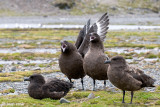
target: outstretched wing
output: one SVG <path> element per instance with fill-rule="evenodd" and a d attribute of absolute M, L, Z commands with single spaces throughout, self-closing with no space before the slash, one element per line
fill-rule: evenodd
<path fill-rule="evenodd" d="M 108 28 L 109 22 L 108 14 L 106 12 L 97 22 L 92 25 L 88 33 L 96 32 L 100 37 L 102 41 L 105 39 L 107 33 L 109 26 Z"/>
<path fill-rule="evenodd" d="M 83 41 L 84 39 L 84 38 L 88 32 L 90 27 L 90 19 L 88 20 L 86 25 L 84 25 L 83 29 L 80 31 L 77 39 L 75 45 L 77 48 L 78 49 Z"/>
<path fill-rule="evenodd" d="M 82 56 L 83 58 L 84 56 L 87 52 L 89 48 L 89 34 L 93 32 L 96 32 L 100 37 L 102 41 L 105 39 L 107 31 L 109 27 L 108 28 L 109 22 L 108 15 L 106 12 L 97 22 L 92 25 L 88 32 L 83 40 L 83 41 L 78 49 L 79 52 Z"/>
<path fill-rule="evenodd" d="M 140 87 L 154 87 L 154 84 L 155 80 L 149 76 L 145 74 L 144 73 L 143 71 L 137 68 L 131 67 L 132 66 L 127 66 L 125 70 L 125 72 L 126 72 L 130 75 L 135 79 L 142 82 L 142 86 Z"/>

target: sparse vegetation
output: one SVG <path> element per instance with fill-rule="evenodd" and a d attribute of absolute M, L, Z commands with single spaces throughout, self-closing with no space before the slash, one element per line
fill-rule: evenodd
<path fill-rule="evenodd" d="M 130 100 L 130 93 L 128 92 L 127 91 L 125 99 L 126 103 L 124 104 L 121 103 L 122 97 L 122 93 L 111 92 L 101 91 L 93 92 L 97 98 L 97 96 L 99 96 L 98 98 L 90 99 L 87 98 L 87 96 L 93 91 L 88 91 L 82 92 L 83 91 L 79 92 L 72 92 L 68 93 L 68 95 L 64 97 L 72 102 L 69 104 L 64 104 L 66 103 L 61 104 L 60 105 L 59 100 L 52 100 L 48 98 L 42 100 L 34 99 L 25 94 L 18 95 L 13 95 L 0 97 L 0 104 L 5 103 L 11 103 L 15 104 L 20 103 L 24 105 L 22 106 L 57 106 L 62 107 L 66 106 L 75 107 L 75 106 L 82 107 L 88 107 L 95 106 L 93 107 L 116 106 L 125 106 L 129 107 L 146 106 L 156 106 L 160 105 L 159 101 L 160 99 L 160 93 L 154 92 L 145 92 L 139 91 L 135 92 L 135 96 L 133 102 L 133 104 L 131 105 L 126 102 L 129 102 Z"/>
<path fill-rule="evenodd" d="M 60 70 L 38 70 L 34 71 L 27 71 L 23 72 L 25 71 L 20 71 L 8 73 L 0 73 L 0 82 L 12 82 L 19 81 L 23 81 L 24 77 L 27 77 L 33 74 L 37 74 L 46 73 L 58 72 Z"/>
<path fill-rule="evenodd" d="M 71 36 L 78 35 L 79 30 L 70 30 L 56 29 L 52 30 L 54 29 L 13 29 L 7 30 L 9 29 L 5 30 L 7 29 L 0 29 L 1 33 L 0 34 L 0 38 L 8 38 L 18 40 L 18 39 L 23 40 L 33 40 L 44 39 L 55 40 L 59 40 L 63 39 L 63 37 L 67 36 Z"/>
<path fill-rule="evenodd" d="M 46 17 L 49 15 L 53 15 L 58 14 L 62 15 L 69 14 L 77 15 L 90 14 L 106 12 L 107 11 L 113 14 L 124 14 L 128 13 L 132 14 L 137 13 L 143 14 L 152 13 L 157 13 L 160 11 L 159 7 L 160 1 L 158 0 L 140 0 L 142 1 L 136 0 L 112 0 L 111 2 L 107 0 L 100 1 L 94 0 L 60 0 L 42 1 L 40 2 L 37 0 L 29 2 L 25 1 L 21 2 L 21 0 L 18 5 L 15 1 L 11 2 L 8 0 L 3 1 L 5 2 L 1 2 L 0 7 L 1 5 L 0 14 L 2 16 L 42 16 Z M 10 3 L 10 5 L 9 6 L 6 4 Z M 33 7 L 36 5 L 36 8 Z M 16 8 L 14 7 L 16 4 Z M 23 8 L 25 5 L 25 9 Z M 47 8 L 47 9 L 44 8 L 48 7 Z"/>
<path fill-rule="evenodd" d="M 28 66 L 35 66 L 37 64 L 33 63 L 29 63 L 31 64 L 24 64 L 23 66 L 27 67 Z"/>
<path fill-rule="evenodd" d="M 37 58 L 58 58 L 58 57 L 60 54 L 60 52 L 58 52 L 54 54 L 48 53 L 43 54 L 45 53 L 22 53 L 24 54 L 20 53 L 14 53 L 12 54 L 8 53 L 6 54 L 0 53 L 0 58 L 3 60 L 23 60 L 27 59 L 34 60 Z"/>
<path fill-rule="evenodd" d="M 15 40 L 31 40 L 32 42 L 27 43 L 23 43 L 19 44 L 16 42 L 6 43 L 2 43 L 2 45 L 0 45 L 0 48 L 8 48 L 12 47 L 25 48 L 60 48 L 60 39 L 61 41 L 64 37 L 71 36 L 77 36 L 79 32 L 80 31 L 78 29 L 70 30 L 59 29 L 61 30 L 56 29 L 52 30 L 54 29 L 9 29 L 11 30 L 0 29 L 1 33 L 0 34 L 0 38 L 7 38 Z M 160 32 L 142 31 L 138 32 L 130 31 L 111 31 L 107 34 L 107 38 L 105 42 L 104 41 L 104 45 L 107 49 L 107 47 L 140 47 L 140 48 L 144 47 L 150 49 L 154 49 L 152 48 L 159 47 L 160 49 L 160 44 L 155 44 L 155 42 L 159 39 L 160 33 Z M 32 40 L 39 40 L 44 39 L 47 41 L 43 41 L 38 44 Z M 150 44 L 143 44 L 136 41 L 151 42 Z M 71 41 L 69 42 L 73 43 L 76 41 Z M 48 41 L 50 40 L 55 40 L 53 41 Z M 135 38 L 137 39 L 134 39 Z"/>
<path fill-rule="evenodd" d="M 12 88 L 7 89 L 2 91 L 0 91 L 0 93 L 14 93 L 16 91 Z"/>
<path fill-rule="evenodd" d="M 49 65 L 47 64 L 39 64 L 39 67 L 47 67 Z"/>
<path fill-rule="evenodd" d="M 110 52 L 106 51 L 105 53 L 110 57 L 117 56 L 115 55 L 120 55 L 126 58 L 127 59 L 133 59 L 131 58 L 136 57 L 140 58 L 138 57 L 151 58 L 160 58 L 160 55 L 156 55 L 150 52 L 145 53 L 141 53 L 139 54 L 134 52 L 126 53 L 122 53 L 118 54 L 117 52 Z M 159 54 L 160 54 L 160 53 L 159 52 Z"/>

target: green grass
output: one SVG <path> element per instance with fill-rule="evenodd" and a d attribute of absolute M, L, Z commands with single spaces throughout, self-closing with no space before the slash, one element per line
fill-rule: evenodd
<path fill-rule="evenodd" d="M 15 42 L 6 43 L 2 43 L 2 45 L 0 45 L 0 48 L 8 48 L 12 47 L 27 48 L 60 48 L 60 39 L 61 41 L 64 37 L 71 36 L 77 36 L 80 30 L 78 29 L 67 30 L 63 29 L 41 29 L 6 29 L 0 29 L 0 38 L 6 38 L 18 40 L 37 40 L 42 39 L 51 40 L 56 40 L 55 42 L 47 41 L 42 42 L 39 44 L 38 44 L 35 42 L 25 43 L 19 44 Z M 103 45 L 106 47 L 140 47 L 140 48 L 144 47 L 150 49 L 154 49 L 152 48 L 159 47 L 160 49 L 160 44 L 154 44 L 155 40 L 156 42 L 158 38 L 159 40 L 160 32 L 144 31 L 136 31 L 138 32 L 132 31 L 109 31 L 106 37 L 107 38 Z M 154 43 L 149 44 L 145 44 L 135 43 L 137 40 L 134 38 L 136 38 L 138 37 L 138 41 L 149 41 Z M 134 37 L 133 39 L 129 39 L 132 37 Z M 73 41 L 69 41 L 73 43 L 75 42 Z M 129 41 L 126 41 L 127 40 Z"/>
<path fill-rule="evenodd" d="M 29 40 L 47 39 L 60 40 L 67 36 L 79 35 L 78 34 L 79 30 L 68 30 L 58 29 L 60 30 L 54 29 L 55 30 L 51 29 L 13 29 L 7 30 L 9 29 L 5 30 L 7 29 L 0 29 L 0 38 L 7 38 L 14 39 Z"/>
<path fill-rule="evenodd" d="M 2 91 L 0 91 L 0 93 L 4 93 L 2 94 L 7 93 L 14 93 L 16 91 L 12 88 L 7 89 Z"/>
<path fill-rule="evenodd" d="M 69 104 L 61 104 L 60 105 L 59 100 L 54 100 L 47 98 L 42 100 L 34 99 L 25 94 L 8 96 L 10 95 L 0 97 L 0 104 L 5 103 L 12 103 L 14 104 L 21 103 L 25 106 L 46 106 L 44 107 L 52 106 L 65 107 L 63 106 L 76 107 L 74 106 L 81 107 L 96 107 L 119 106 L 135 107 L 140 106 L 148 106 L 146 105 L 153 106 L 160 105 L 160 101 L 159 103 L 160 97 L 160 93 L 154 92 L 145 92 L 139 91 L 135 92 L 133 100 L 133 104 L 127 104 L 128 103 L 130 102 L 130 93 L 128 92 L 126 93 L 125 100 L 126 104 L 121 104 L 122 97 L 122 93 L 107 92 L 105 91 L 98 91 L 94 92 L 90 91 L 81 91 L 77 92 L 69 92 L 65 98 L 72 102 Z M 87 97 L 91 92 L 95 94 L 96 97 L 99 96 L 98 98 L 90 99 L 87 98 Z"/>
<path fill-rule="evenodd" d="M 33 63 L 29 63 L 31 64 L 24 64 L 23 66 L 27 67 L 30 66 L 35 66 L 37 64 Z"/>
<path fill-rule="evenodd" d="M 46 73 L 58 72 L 60 70 L 38 70 L 34 71 L 24 71 L 26 72 L 22 71 L 18 71 L 9 73 L 0 73 L 0 82 L 12 82 L 19 81 L 23 81 L 24 77 L 27 77 L 33 74 L 37 74 Z"/>
<path fill-rule="evenodd" d="M 45 53 L 22 53 L 24 54 L 20 53 L 16 53 L 10 54 L 11 53 L 4 54 L 6 53 L 2 54 L 4 53 L 0 53 L 0 58 L 3 60 L 23 60 L 27 59 L 34 60 L 37 58 L 58 58 L 60 54 L 60 52 L 56 52 L 55 54 L 47 53 L 43 54 Z"/>
<path fill-rule="evenodd" d="M 154 54 L 150 52 L 145 53 L 141 53 L 139 54 L 134 52 L 126 53 L 122 53 L 118 54 L 117 52 L 106 52 L 108 51 L 104 52 L 110 57 L 111 57 L 115 56 L 120 55 L 127 59 L 133 59 L 131 58 L 136 57 L 140 58 L 138 57 L 151 58 L 160 58 L 160 53 L 157 55 Z"/>
<path fill-rule="evenodd" d="M 47 64 L 39 64 L 39 67 L 47 67 L 49 65 Z"/>
<path fill-rule="evenodd" d="M 157 41 L 158 38 L 159 40 L 160 32 L 152 32 L 142 31 L 138 32 L 137 30 L 137 32 L 131 31 L 113 31 L 108 33 L 106 38 L 107 38 L 105 43 L 104 41 L 104 45 L 107 49 L 107 47 L 136 47 L 152 49 L 156 47 L 159 47 L 160 49 L 160 44 L 153 44 L 155 43 L 149 44 L 144 44 L 136 43 L 137 40 L 136 39 L 139 38 L 138 41 L 149 41 L 154 42 L 152 41 Z M 137 38 L 135 39 L 130 39 L 130 37 L 132 37 Z M 126 41 L 127 40 L 129 41 Z"/>

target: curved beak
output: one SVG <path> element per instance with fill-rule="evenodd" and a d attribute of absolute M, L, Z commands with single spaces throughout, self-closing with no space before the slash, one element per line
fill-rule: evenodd
<path fill-rule="evenodd" d="M 109 60 L 107 60 L 103 63 L 106 64 L 110 64 L 112 62 Z"/>
<path fill-rule="evenodd" d="M 90 41 L 92 41 L 96 38 L 94 36 L 90 36 Z"/>
<path fill-rule="evenodd" d="M 61 46 L 62 52 L 65 52 L 67 45 L 63 43 L 61 43 Z"/>
<path fill-rule="evenodd" d="M 24 78 L 24 81 L 30 81 L 30 79 L 28 78 Z"/>

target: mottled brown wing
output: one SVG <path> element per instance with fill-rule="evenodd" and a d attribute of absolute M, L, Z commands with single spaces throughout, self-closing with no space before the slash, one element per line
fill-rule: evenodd
<path fill-rule="evenodd" d="M 154 87 L 154 84 L 155 80 L 149 76 L 145 74 L 144 73 L 143 71 L 137 68 L 131 67 L 129 66 L 128 65 L 124 71 L 128 73 L 130 75 L 137 80 L 142 82 L 142 87 Z"/>
<path fill-rule="evenodd" d="M 44 85 L 43 86 L 43 87 L 48 88 L 50 92 L 55 92 L 53 91 L 57 92 L 61 92 L 62 91 L 66 93 L 69 92 L 70 89 L 72 88 L 73 84 L 66 81 L 61 80 L 54 78 L 56 79 L 52 80 Z"/>
<path fill-rule="evenodd" d="M 80 31 L 76 41 L 75 45 L 77 48 L 78 49 L 81 45 L 82 41 L 83 43 L 84 38 L 86 35 L 90 27 L 90 19 L 88 20 L 86 25 L 84 25 L 83 29 Z"/>

